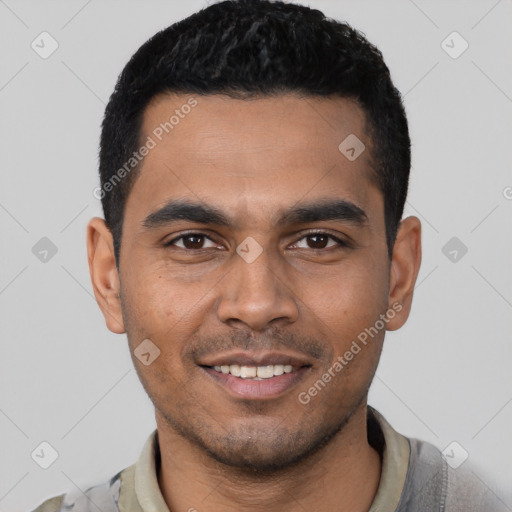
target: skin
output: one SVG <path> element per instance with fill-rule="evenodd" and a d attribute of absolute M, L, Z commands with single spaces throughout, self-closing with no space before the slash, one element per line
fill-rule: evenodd
<path fill-rule="evenodd" d="M 381 467 L 380 455 L 368 444 L 366 426 L 366 395 L 375 372 L 383 344 L 383 329 L 306 406 L 297 399 L 299 393 L 308 390 L 350 347 L 353 340 L 395 304 L 402 307 L 386 325 L 387 331 L 400 328 L 408 317 L 421 258 L 421 224 L 415 216 L 401 221 L 391 261 L 386 249 L 383 196 L 370 179 L 371 142 L 366 133 L 364 112 L 349 99 L 307 98 L 290 94 L 241 101 L 217 95 L 195 97 L 198 104 L 146 157 L 126 203 L 119 270 L 115 263 L 112 237 L 102 218 L 93 218 L 87 227 L 88 257 L 95 296 L 111 332 L 127 334 L 132 357 L 140 379 L 154 406 L 162 459 L 157 479 L 170 511 L 275 511 L 367 511 L 378 489 Z M 230 395 L 198 365 L 198 354 L 210 357 L 234 347 L 259 353 L 266 348 L 303 356 L 311 365 L 300 382 L 277 397 L 251 401 Z M 367 214 L 363 225 L 341 219 L 300 224 L 273 224 L 274 217 L 287 208 L 321 198 L 350 200 Z M 148 231 L 142 224 L 145 217 L 176 197 L 215 206 L 237 223 L 233 228 L 180 220 Z M 190 97 L 169 94 L 154 98 L 145 111 L 141 136 L 142 141 Z M 337 149 L 340 142 L 353 132 L 367 147 L 355 161 L 350 161 Z M 148 367 L 142 364 L 132 352 L 147 337 L 162 351 Z M 250 235 L 264 250 L 250 265 L 235 250 Z M 170 247 L 163 246 L 190 230 L 213 238 L 179 239 Z M 327 236 L 311 237 L 312 229 L 351 243 L 343 247 Z"/>

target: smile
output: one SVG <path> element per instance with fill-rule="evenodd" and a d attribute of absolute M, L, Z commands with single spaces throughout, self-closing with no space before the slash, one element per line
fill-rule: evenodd
<path fill-rule="evenodd" d="M 311 366 L 296 367 L 289 365 L 282 365 L 248 366 L 232 364 L 217 366 L 200 366 L 213 381 L 224 391 L 233 397 L 252 400 L 266 400 L 279 397 L 297 385 L 311 370 Z"/>
<path fill-rule="evenodd" d="M 214 366 L 214 370 L 220 373 L 227 374 L 244 379 L 260 380 L 267 379 L 285 374 L 292 373 L 298 370 L 291 365 L 284 365 L 280 364 L 260 366 L 249 366 L 234 364 L 230 365 Z"/>

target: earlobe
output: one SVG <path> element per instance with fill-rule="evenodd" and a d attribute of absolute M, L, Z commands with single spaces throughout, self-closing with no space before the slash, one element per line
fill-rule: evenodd
<path fill-rule="evenodd" d="M 90 221 L 87 227 L 87 240 L 88 262 L 92 285 L 96 300 L 104 316 L 108 329 L 114 333 L 121 334 L 125 332 L 120 299 L 120 283 L 118 271 L 116 265 L 114 254 L 112 234 L 106 225 L 104 220 L 95 216 Z"/>
<path fill-rule="evenodd" d="M 389 299 L 388 308 L 393 309 L 398 312 L 387 324 L 387 330 L 396 330 L 403 326 L 409 315 L 411 308 L 414 289 L 421 263 L 421 222 L 417 217 L 411 216 L 401 221 L 394 246 L 390 271 Z"/>

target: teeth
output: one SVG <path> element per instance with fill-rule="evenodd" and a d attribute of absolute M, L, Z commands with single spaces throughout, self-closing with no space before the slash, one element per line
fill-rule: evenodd
<path fill-rule="evenodd" d="M 241 367 L 238 365 L 230 365 L 229 367 L 231 375 L 238 377 L 240 377 L 241 373 Z"/>
<path fill-rule="evenodd" d="M 269 365 L 265 366 L 257 367 L 257 377 L 262 378 L 269 378 L 274 376 L 273 369 L 273 365 Z"/>
<path fill-rule="evenodd" d="M 252 366 L 243 366 L 234 364 L 230 365 L 214 366 L 213 368 L 218 372 L 225 374 L 230 374 L 234 376 L 246 379 L 259 380 L 263 380 L 295 371 L 291 365 L 280 365 L 282 364 L 260 366 L 256 367 Z"/>
<path fill-rule="evenodd" d="M 256 367 L 252 367 L 242 366 L 241 369 L 240 377 L 243 378 L 253 378 L 257 376 L 257 369 Z"/>
<path fill-rule="evenodd" d="M 282 365 L 274 365 L 274 367 L 273 372 L 275 376 L 278 376 L 283 374 L 284 372 L 284 366 Z"/>

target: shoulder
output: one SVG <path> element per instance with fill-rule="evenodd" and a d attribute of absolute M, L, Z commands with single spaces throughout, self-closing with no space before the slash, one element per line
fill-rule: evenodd
<path fill-rule="evenodd" d="M 31 512 L 58 512 L 72 510 L 75 512 L 88 512 L 91 510 L 90 503 L 100 507 L 101 512 L 119 512 L 118 504 L 121 487 L 121 479 L 128 473 L 131 467 L 124 469 L 105 482 L 94 485 L 89 487 L 83 492 L 79 489 L 53 497 L 45 501 Z"/>
<path fill-rule="evenodd" d="M 110 512 L 119 512 L 119 510 L 135 512 L 143 512 L 135 488 L 135 469 L 139 468 L 140 473 L 147 476 L 153 485 L 152 489 L 158 489 L 158 484 L 155 474 L 155 451 L 158 445 L 156 428 L 146 440 L 141 454 L 137 462 L 123 469 L 106 481 L 101 482 L 84 489 L 77 488 L 72 491 L 47 499 L 31 512 L 63 512 L 72 510 L 74 512 L 89 512 L 93 511 Z"/>
<path fill-rule="evenodd" d="M 505 506 L 484 482 L 477 475 L 474 468 L 467 462 L 463 466 L 455 468 L 449 465 L 438 448 L 429 443 L 415 439 L 409 439 L 411 449 L 406 481 L 398 510 L 423 510 L 439 510 L 443 512 L 500 512 L 506 510 Z"/>
<path fill-rule="evenodd" d="M 31 512 L 58 512 L 60 511 L 65 494 L 59 495 L 46 500 L 35 509 Z"/>
<path fill-rule="evenodd" d="M 478 473 L 477 468 L 465 463 L 464 466 L 456 469 L 448 466 L 447 471 L 446 500 L 446 512 L 470 512 L 474 511 L 497 512 L 503 512 L 511 510 L 494 492 L 482 478 Z"/>

